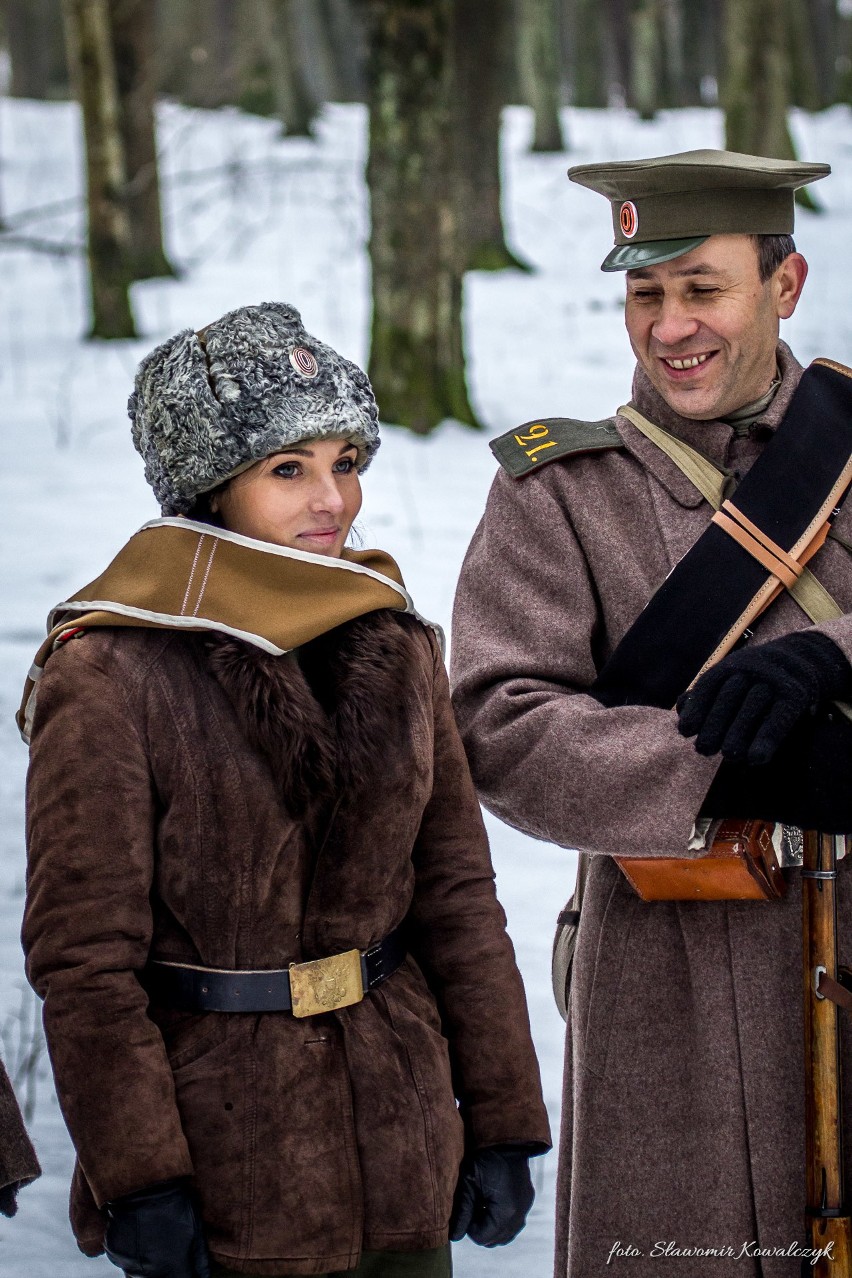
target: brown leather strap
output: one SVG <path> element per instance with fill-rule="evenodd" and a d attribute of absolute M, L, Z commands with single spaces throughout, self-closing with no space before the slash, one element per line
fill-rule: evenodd
<path fill-rule="evenodd" d="M 852 992 L 825 972 L 821 972 L 817 986 L 817 992 L 834 1003 L 843 1010 L 852 1012 Z"/>
<path fill-rule="evenodd" d="M 802 566 L 792 555 L 777 544 L 728 499 L 723 504 L 721 509 L 726 512 L 733 518 L 766 549 L 783 563 L 797 576 L 802 572 Z"/>
<path fill-rule="evenodd" d="M 711 520 L 727 533 L 788 589 L 794 586 L 802 571 L 802 566 L 772 541 L 734 507 L 729 502 L 725 502 L 722 510 L 716 512 Z"/>

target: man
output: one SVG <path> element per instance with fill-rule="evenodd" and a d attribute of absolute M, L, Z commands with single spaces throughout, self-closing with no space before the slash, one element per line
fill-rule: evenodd
<path fill-rule="evenodd" d="M 787 592 L 767 609 L 740 646 L 701 679 L 690 696 L 656 705 L 602 694 L 600 673 L 645 606 L 711 522 L 713 508 L 673 459 L 629 420 L 629 410 L 601 423 L 548 418 L 517 429 L 493 445 L 502 463 L 461 573 L 454 620 L 453 671 L 457 715 L 482 800 L 497 816 L 533 836 L 592 853 L 572 978 L 557 1212 L 557 1275 L 590 1278 L 621 1269 L 640 1278 L 795 1278 L 801 1262 L 789 1250 L 803 1241 L 804 1175 L 800 882 L 792 870 L 782 901 L 640 901 L 613 856 L 701 858 L 720 817 L 752 817 L 831 830 L 852 829 L 849 731 L 828 708 L 833 699 L 852 698 L 852 621 L 848 615 L 815 625 Z M 631 407 L 716 464 L 731 495 L 779 430 L 804 371 L 777 335 L 798 301 L 808 268 L 792 242 L 794 189 L 829 173 L 829 168 L 702 150 L 641 161 L 574 168 L 569 176 L 610 198 L 617 242 L 602 269 L 627 271 L 626 327 L 637 360 Z M 852 501 L 846 502 L 810 567 L 846 614 L 852 611 Z M 841 961 L 852 923 L 848 860 L 839 865 Z"/>

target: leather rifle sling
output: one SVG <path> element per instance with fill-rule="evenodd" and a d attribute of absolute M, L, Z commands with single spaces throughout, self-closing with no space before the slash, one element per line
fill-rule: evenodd
<path fill-rule="evenodd" d="M 726 654 L 789 582 L 789 590 L 808 613 L 839 615 L 838 607 L 819 583 L 813 589 L 801 566 L 821 546 L 835 512 L 852 481 L 852 371 L 829 361 L 817 360 L 805 371 L 782 421 L 772 439 L 736 489 L 736 503 L 721 511 L 677 564 L 622 639 L 588 691 L 605 706 L 643 704 L 668 709 L 703 671 Z M 723 496 L 718 482 L 709 473 L 707 460 L 691 449 L 691 475 L 667 446 L 665 450 L 711 502 Z M 687 446 L 676 440 L 678 456 L 685 459 Z M 643 430 L 660 447 L 661 427 L 652 434 Z M 642 430 L 637 417 L 633 409 L 624 415 Z M 697 481 L 698 474 L 708 490 L 705 494 Z"/>

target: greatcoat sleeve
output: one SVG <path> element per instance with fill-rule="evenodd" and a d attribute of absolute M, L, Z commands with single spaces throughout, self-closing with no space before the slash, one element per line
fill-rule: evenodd
<path fill-rule="evenodd" d="M 530 1143 L 543 1152 L 552 1144 L 548 1119 L 541 1093 L 539 1069 L 531 1037 L 525 993 L 506 928 L 505 915 L 497 899 L 487 834 L 452 710 L 447 675 L 437 645 L 433 645 L 435 668 L 433 688 L 434 766 L 432 795 L 424 813 L 413 854 L 416 888 L 408 921 L 412 929 L 412 949 L 424 968 L 441 1008 L 444 1032 L 449 1042 L 456 1090 L 471 1146 L 481 1147 L 509 1142 Z"/>
<path fill-rule="evenodd" d="M 699 757 L 690 741 L 679 736 L 675 712 L 639 706 L 604 708 L 587 693 L 613 637 L 604 635 L 598 590 L 570 518 L 546 468 L 517 482 L 501 471 L 495 478 L 483 518 L 474 535 L 461 572 L 453 617 L 452 669 L 455 710 L 481 800 L 499 818 L 537 838 L 591 852 L 637 856 L 687 856 L 694 824 L 720 759 Z M 618 544 L 613 543 L 611 572 L 618 579 Z"/>
<path fill-rule="evenodd" d="M 148 999 L 136 976 L 146 963 L 152 932 L 151 892 L 154 864 L 155 802 L 147 756 L 119 678 L 99 665 L 84 636 L 52 656 L 40 682 L 32 742 L 27 801 L 28 887 L 22 936 L 30 981 L 44 1001 L 44 1023 L 60 1104 L 82 1167 L 98 1204 L 155 1182 L 192 1173 L 193 1168 L 176 1105 L 173 1078 L 160 1031 L 146 1013 Z"/>

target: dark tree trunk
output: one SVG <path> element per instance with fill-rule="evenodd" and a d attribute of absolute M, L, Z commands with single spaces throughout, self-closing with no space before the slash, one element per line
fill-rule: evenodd
<path fill-rule="evenodd" d="M 337 75 L 339 100 L 347 102 L 364 102 L 366 98 L 366 75 L 367 47 L 361 6 L 350 0 L 320 0 Z"/>
<path fill-rule="evenodd" d="M 571 54 L 570 61 L 573 105 L 580 107 L 605 107 L 608 101 L 608 77 L 605 71 L 605 39 L 604 6 L 600 0 L 567 0 L 565 16 Z"/>
<path fill-rule="evenodd" d="M 666 105 L 677 108 L 686 105 L 687 99 L 686 76 L 684 49 L 685 24 L 683 6 L 683 0 L 661 0 L 659 14 L 659 24 L 661 29 L 663 96 Z M 692 22 L 694 14 L 689 12 L 688 21 Z"/>
<path fill-rule="evenodd" d="M 167 0 L 157 6 L 157 40 L 158 86 L 160 90 L 191 106 L 213 108 L 238 101 L 237 64 L 238 37 L 237 30 L 238 0 Z"/>
<path fill-rule="evenodd" d="M 370 145 L 367 173 L 372 215 L 370 246 L 373 310 L 369 371 L 383 419 L 425 435 L 447 417 L 477 426 L 467 395 L 462 335 L 462 280 L 449 148 L 451 129 L 450 0 L 368 0 Z"/>
<path fill-rule="evenodd" d="M 134 338 L 136 334 L 129 298 L 131 234 L 125 199 L 126 172 L 109 16 L 108 0 L 62 0 L 72 79 L 81 105 L 86 155 L 88 225 L 87 244 L 92 307 L 91 338 Z"/>
<path fill-rule="evenodd" d="M 725 144 L 727 149 L 781 159 L 795 159 L 796 155 L 787 120 L 791 89 L 790 33 L 784 2 L 779 6 L 777 0 L 727 0 L 725 15 L 726 65 L 723 90 L 723 103 L 725 110 Z M 818 207 L 806 188 L 798 193 L 799 202 L 810 208 Z"/>
<path fill-rule="evenodd" d="M 838 60 L 840 53 L 840 25 L 837 0 L 808 0 L 808 9 L 811 21 L 812 38 L 811 42 L 816 68 L 816 76 L 820 107 L 825 108 L 837 101 L 838 75 Z"/>
<path fill-rule="evenodd" d="M 535 123 L 532 150 L 538 152 L 558 152 L 564 149 L 560 118 L 561 92 L 561 70 L 559 16 L 555 0 L 516 0 L 515 11 L 517 56 L 523 101 L 534 110 Z"/>
<path fill-rule="evenodd" d="M 661 53 L 659 34 L 659 17 L 657 0 L 634 0 L 630 21 L 631 41 L 631 92 L 630 99 L 642 120 L 653 120 L 660 105 Z"/>
<path fill-rule="evenodd" d="M 684 69 L 686 102 L 691 105 L 714 105 L 718 102 L 719 85 L 719 35 L 720 21 L 716 0 L 695 0 L 694 5 L 688 11 L 689 20 L 684 23 Z"/>
<path fill-rule="evenodd" d="M 602 37 L 605 47 L 604 61 L 607 68 L 607 101 L 612 95 L 624 103 L 630 102 L 633 71 L 633 56 L 631 26 L 632 0 L 607 0 L 603 10 Z"/>
<path fill-rule="evenodd" d="M 163 248 L 160 191 L 156 144 L 155 93 L 155 7 L 150 0 L 109 0 L 109 4 L 127 181 L 127 209 L 130 221 L 132 270 L 135 280 L 175 274 Z"/>
<path fill-rule="evenodd" d="M 320 100 L 310 86 L 305 69 L 307 61 L 304 44 L 304 34 L 298 22 L 297 0 L 280 0 L 279 24 L 281 56 L 282 60 L 280 84 L 280 112 L 287 135 L 313 137 L 313 127 L 317 114 Z"/>
<path fill-rule="evenodd" d="M 454 0 L 451 5 L 452 91 L 453 117 L 445 146 L 454 150 L 461 240 L 466 269 L 491 270 L 525 268 L 505 244 L 501 204 L 500 126 L 507 69 L 511 62 L 511 0 L 493 0 L 485 6 L 480 0 Z"/>
<path fill-rule="evenodd" d="M 64 47 L 61 11 L 57 0 L 3 0 L 2 9 L 3 23 L 11 67 L 10 96 L 18 98 L 31 98 L 43 100 L 68 98 L 71 93 Z"/>
<path fill-rule="evenodd" d="M 824 104 L 818 78 L 818 71 L 812 17 L 807 0 L 786 0 L 789 27 L 790 87 L 789 97 L 791 103 L 810 111 L 817 111 Z"/>

